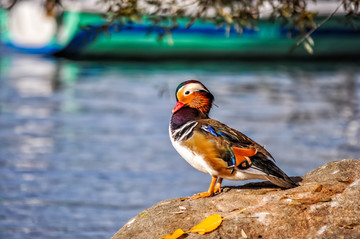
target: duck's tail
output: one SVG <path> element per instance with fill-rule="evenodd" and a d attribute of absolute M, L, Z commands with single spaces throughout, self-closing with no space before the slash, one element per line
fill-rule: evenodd
<path fill-rule="evenodd" d="M 276 177 L 269 175 L 266 176 L 266 177 L 269 181 L 278 186 L 284 188 L 291 188 L 299 186 L 296 182 L 294 182 L 291 178 L 286 175 L 283 175 L 286 177 L 279 178 L 281 177 Z"/>

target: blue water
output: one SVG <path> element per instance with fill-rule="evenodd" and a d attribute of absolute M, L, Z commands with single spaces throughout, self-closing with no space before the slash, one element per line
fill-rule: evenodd
<path fill-rule="evenodd" d="M 215 94 L 215 104 L 211 116 L 245 133 L 266 147 L 275 157 L 280 168 L 290 175 L 302 175 L 327 162 L 360 156 L 360 63 L 249 62 L 215 63 L 181 62 L 165 63 L 90 62 L 61 60 L 7 52 L 1 52 L 0 62 L 0 238 L 14 239 L 19 238 L 109 238 L 132 217 L 161 200 L 187 196 L 206 190 L 210 182 L 210 176 L 198 172 L 181 159 L 172 147 L 168 135 L 168 123 L 175 103 L 174 92 L 177 85 L 184 80 L 193 79 L 201 80 Z M 225 181 L 223 185 L 238 185 L 244 183 Z"/>

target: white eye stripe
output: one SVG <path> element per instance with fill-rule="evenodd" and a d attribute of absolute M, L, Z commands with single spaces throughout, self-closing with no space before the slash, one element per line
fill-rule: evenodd
<path fill-rule="evenodd" d="M 208 92 L 203 86 L 197 83 L 191 83 L 186 85 L 185 84 L 183 91 L 184 89 L 183 95 L 186 96 L 196 91 L 204 91 Z"/>

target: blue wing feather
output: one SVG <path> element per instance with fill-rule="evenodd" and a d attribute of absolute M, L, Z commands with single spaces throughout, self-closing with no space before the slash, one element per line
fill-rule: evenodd
<path fill-rule="evenodd" d="M 202 129 L 209 133 L 210 133 L 216 137 L 218 137 L 218 135 L 215 131 L 214 128 L 209 125 L 204 125 L 200 128 Z"/>

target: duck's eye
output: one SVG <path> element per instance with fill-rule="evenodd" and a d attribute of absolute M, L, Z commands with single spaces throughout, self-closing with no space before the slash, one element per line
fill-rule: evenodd
<path fill-rule="evenodd" d="M 186 91 L 185 90 L 184 95 L 189 95 L 190 93 L 190 91 Z"/>

